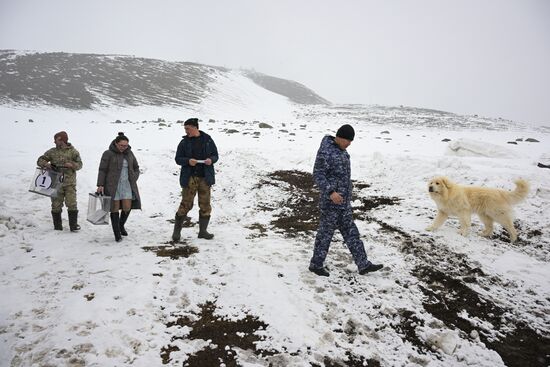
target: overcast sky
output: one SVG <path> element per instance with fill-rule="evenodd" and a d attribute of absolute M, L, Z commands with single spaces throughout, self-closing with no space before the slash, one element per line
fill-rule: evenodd
<path fill-rule="evenodd" d="M 332 102 L 414 106 L 438 109 L 459 113 L 507 118 L 528 123 L 550 125 L 550 0 L 274 0 L 270 1 L 258 0 L 159 0 L 151 1 L 129 0 L 0 0 L 0 49 L 123 54 L 177 61 L 190 61 L 234 68 L 251 68 L 263 73 L 300 82 Z"/>

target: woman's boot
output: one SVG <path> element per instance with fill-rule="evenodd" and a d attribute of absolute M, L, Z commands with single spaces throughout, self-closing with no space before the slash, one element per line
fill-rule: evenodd
<path fill-rule="evenodd" d="M 116 242 L 120 242 L 122 240 L 120 226 L 120 220 L 119 213 L 118 211 L 114 213 L 110 213 L 111 223 Z"/>
<path fill-rule="evenodd" d="M 128 236 L 128 234 L 124 226 L 127 220 L 131 210 L 127 211 L 129 212 L 122 211 L 120 215 L 120 232 L 122 236 Z"/>

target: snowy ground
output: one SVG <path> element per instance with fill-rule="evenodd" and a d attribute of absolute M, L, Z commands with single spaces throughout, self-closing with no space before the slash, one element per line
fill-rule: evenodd
<path fill-rule="evenodd" d="M 78 112 L 1 108 L 0 189 L 0 366 L 183 366 L 429 366 L 548 366 L 550 362 L 550 169 L 537 167 L 537 163 L 550 164 L 550 133 L 540 129 L 497 130 L 426 128 L 397 125 L 383 126 L 355 121 L 356 139 L 349 149 L 356 196 L 354 207 L 358 225 L 371 261 L 385 263 L 384 271 L 360 277 L 340 236 L 336 236 L 326 263 L 332 272 L 329 278 L 318 277 L 307 271 L 316 225 L 316 193 L 311 184 L 311 169 L 321 137 L 346 122 L 329 117 L 315 121 L 299 118 L 279 100 L 256 99 L 264 112 L 271 105 L 274 111 L 254 115 L 228 96 L 226 102 L 194 111 L 143 108 Z M 426 180 L 442 173 L 461 183 L 513 189 L 513 181 L 521 176 L 531 182 L 530 196 L 515 208 L 520 241 L 512 245 L 498 224 L 493 239 L 479 237 L 480 221 L 475 217 L 471 236 L 460 237 L 456 220 L 450 220 L 436 233 L 425 232 L 436 211 L 427 193 Z M 173 216 L 179 202 L 178 168 L 172 157 L 184 131 L 176 121 L 198 114 L 203 120 L 200 128 L 213 136 L 220 152 L 210 228 L 215 237 L 212 241 L 196 239 L 197 225 L 183 229 L 181 244 L 170 243 Z M 129 236 L 117 244 L 109 226 L 94 226 L 84 220 L 89 192 L 94 192 L 99 158 L 119 130 L 125 132 L 141 167 L 140 188 L 144 210 L 132 212 L 127 225 Z M 27 192 L 37 157 L 53 145 L 53 134 L 65 129 L 85 163 L 78 175 L 81 232 L 71 233 L 64 213 L 65 232 L 52 231 L 49 198 Z M 196 221 L 198 215 L 196 206 L 189 215 Z M 273 128 L 260 128 L 259 122 L 266 122 Z"/>

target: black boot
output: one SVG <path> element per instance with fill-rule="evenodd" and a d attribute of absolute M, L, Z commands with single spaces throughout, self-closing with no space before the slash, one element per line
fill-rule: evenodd
<path fill-rule="evenodd" d="M 125 224 L 131 211 L 130 209 L 128 212 L 122 211 L 120 215 L 120 232 L 122 236 L 128 236 L 128 234 L 124 227 Z"/>
<path fill-rule="evenodd" d="M 110 215 L 112 227 L 116 242 L 120 242 L 122 240 L 120 228 L 120 220 L 119 213 L 118 211 L 114 213 L 110 213 Z"/>
<path fill-rule="evenodd" d="M 78 210 L 68 210 L 68 214 L 69 220 L 70 231 L 74 232 L 80 230 L 81 227 L 78 224 Z"/>
<path fill-rule="evenodd" d="M 174 226 L 172 237 L 173 242 L 178 242 L 181 238 L 181 232 L 184 220 L 185 220 L 186 216 L 179 216 L 176 212 Z"/>
<path fill-rule="evenodd" d="M 199 216 L 199 231 L 198 238 L 209 239 L 207 240 L 213 239 L 214 235 L 207 232 L 207 228 L 209 223 L 210 217 L 211 216 L 207 216 L 203 217 Z"/>
<path fill-rule="evenodd" d="M 328 269 L 324 267 L 319 268 L 313 267 L 315 266 L 310 265 L 308 269 L 312 272 L 319 276 L 324 276 L 328 277 L 330 274 L 328 271 Z"/>
<path fill-rule="evenodd" d="M 374 272 L 379 270 L 383 268 L 383 265 L 381 264 L 377 264 L 369 263 L 369 264 L 366 268 L 359 270 L 359 274 L 361 275 L 365 275 L 368 273 Z"/>
<path fill-rule="evenodd" d="M 53 220 L 54 228 L 54 230 L 63 230 L 62 223 L 61 213 L 51 212 Z"/>

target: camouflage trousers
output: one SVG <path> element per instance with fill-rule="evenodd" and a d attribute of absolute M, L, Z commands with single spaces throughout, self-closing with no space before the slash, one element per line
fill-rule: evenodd
<path fill-rule="evenodd" d="M 310 262 L 311 267 L 322 268 L 327 255 L 335 230 L 338 229 L 343 237 L 344 241 L 352 255 L 353 259 L 359 270 L 366 268 L 370 263 L 367 258 L 367 255 L 357 227 L 354 222 L 351 208 L 343 210 L 321 210 L 319 228 L 316 236 L 313 255 Z"/>
<path fill-rule="evenodd" d="M 198 192 L 199 217 L 209 217 L 212 210 L 210 202 L 211 202 L 211 188 L 203 177 L 191 176 L 189 180 L 188 186 L 182 189 L 182 197 L 181 202 L 177 211 L 177 216 L 186 216 L 188 212 L 192 209 L 195 196 Z"/>
<path fill-rule="evenodd" d="M 77 206 L 76 185 L 62 185 L 59 189 L 56 197 L 51 198 L 51 203 L 52 212 L 57 213 L 62 213 L 63 202 L 65 202 L 66 207 L 70 210 L 77 210 Z"/>

